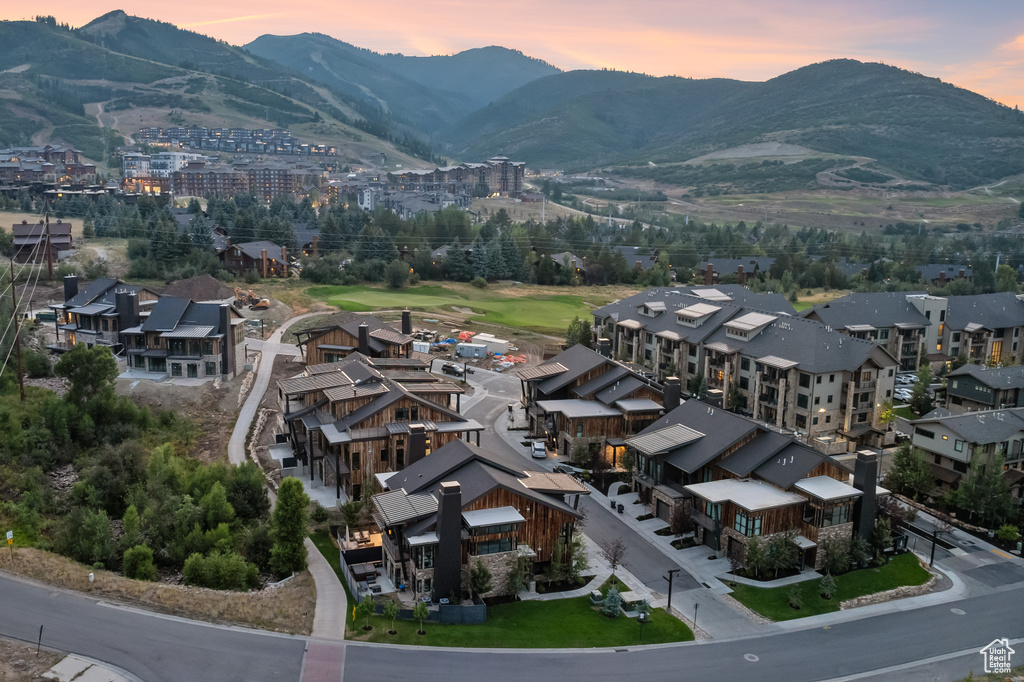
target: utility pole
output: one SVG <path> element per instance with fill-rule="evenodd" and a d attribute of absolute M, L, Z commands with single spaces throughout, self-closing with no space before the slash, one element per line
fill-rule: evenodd
<path fill-rule="evenodd" d="M 24 403 L 25 397 L 22 368 L 22 357 L 20 347 L 18 315 L 19 317 L 18 304 L 16 293 L 16 287 L 13 257 L 10 260 L 11 286 L 13 306 L 12 311 L 14 331 L 14 342 L 17 362 L 17 369 L 20 397 L 20 401 Z"/>
<path fill-rule="evenodd" d="M 52 282 L 53 278 L 53 261 L 51 249 L 50 232 L 48 209 L 45 213 L 45 238 L 44 242 L 48 269 L 48 280 Z"/>
<path fill-rule="evenodd" d="M 680 568 L 668 569 L 668 575 L 663 577 L 663 578 L 667 580 L 669 584 L 668 593 L 668 598 L 666 610 L 670 615 L 671 613 L 672 587 L 674 574 L 679 572 Z"/>

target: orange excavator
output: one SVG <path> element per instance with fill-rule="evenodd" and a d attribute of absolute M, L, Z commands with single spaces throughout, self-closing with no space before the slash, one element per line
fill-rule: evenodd
<path fill-rule="evenodd" d="M 234 289 L 236 304 L 244 306 L 248 306 L 250 310 L 265 310 L 269 308 L 271 302 L 266 298 L 261 298 L 251 290 L 247 290 L 236 287 Z"/>

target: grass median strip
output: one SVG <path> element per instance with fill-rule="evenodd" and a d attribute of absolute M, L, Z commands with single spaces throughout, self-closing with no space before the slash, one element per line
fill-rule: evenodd
<path fill-rule="evenodd" d="M 383 616 L 375 615 L 370 618 L 371 632 L 362 630 L 363 618 L 358 618 L 354 628 L 350 616 L 347 620 L 347 639 L 352 640 L 428 646 L 494 648 L 575 648 L 628 646 L 640 643 L 641 630 L 636 620 L 622 616 L 613 620 L 604 616 L 590 604 L 588 597 L 543 601 L 525 601 L 488 607 L 488 622 L 483 625 L 443 625 L 436 623 L 424 623 L 425 635 L 417 635 L 418 621 L 398 620 L 395 624 L 396 635 L 388 635 L 391 624 Z M 651 611 L 649 623 L 643 626 L 642 643 L 647 644 L 694 640 L 692 632 L 684 623 L 670 616 L 662 608 Z M 341 579 L 340 555 L 326 531 L 319 531 L 309 536 Z M 355 602 L 349 593 L 350 607 Z"/>
<path fill-rule="evenodd" d="M 836 577 L 837 589 L 835 595 L 827 601 L 819 595 L 819 579 L 799 583 L 803 606 L 798 611 L 789 605 L 790 585 L 768 588 L 754 587 L 738 583 L 733 586 L 732 596 L 745 606 L 775 621 L 788 620 L 838 611 L 842 601 L 906 586 L 924 585 L 930 575 L 913 553 L 907 553 L 893 558 L 889 563 L 883 566 L 856 570 Z"/>

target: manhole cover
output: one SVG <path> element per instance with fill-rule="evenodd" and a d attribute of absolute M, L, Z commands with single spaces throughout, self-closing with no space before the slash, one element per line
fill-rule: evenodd
<path fill-rule="evenodd" d="M 744 655 L 744 659 L 748 661 L 749 662 L 756 662 L 760 661 L 758 656 L 754 654 L 749 653 Z"/>
<path fill-rule="evenodd" d="M 964 610 L 957 608 L 953 608 L 952 607 L 951 612 L 957 615 L 966 615 L 966 613 Z"/>

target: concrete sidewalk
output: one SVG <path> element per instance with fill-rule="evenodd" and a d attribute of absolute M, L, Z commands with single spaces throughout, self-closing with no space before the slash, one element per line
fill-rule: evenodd
<path fill-rule="evenodd" d="M 74 654 L 70 654 L 42 674 L 43 678 L 60 682 L 120 682 L 143 682 L 140 678 L 114 666 Z"/>
<path fill-rule="evenodd" d="M 308 551 L 308 569 L 312 576 L 316 587 L 316 606 L 311 637 L 327 640 L 344 640 L 348 606 L 346 593 L 337 575 L 327 560 L 319 551 L 310 539 L 306 538 L 304 543 Z"/>

